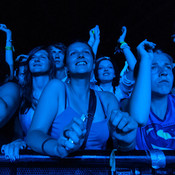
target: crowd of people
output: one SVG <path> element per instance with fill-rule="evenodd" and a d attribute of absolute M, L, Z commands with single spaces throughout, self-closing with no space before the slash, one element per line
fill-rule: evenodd
<path fill-rule="evenodd" d="M 122 52 L 125 59 L 125 66 L 120 73 L 117 67 L 116 61 L 108 56 L 103 56 L 97 57 L 97 53 L 100 42 L 100 27 L 97 25 L 89 31 L 89 41 L 83 41 L 77 40 L 67 46 L 63 43 L 58 42 L 48 45 L 44 45 L 34 48 L 26 55 L 21 53 L 15 60 L 13 56 L 12 33 L 4 24 L 0 24 L 0 30 L 6 33 L 5 58 L 0 58 L 0 139 L 1 153 L 5 155 L 5 158 L 13 161 L 20 158 L 20 150 L 31 149 L 36 152 L 47 155 L 53 156 L 64 157 L 78 150 L 98 150 L 117 149 L 122 151 L 137 150 L 149 150 L 153 149 L 170 150 L 175 149 L 174 134 L 175 136 L 175 120 L 174 116 L 175 102 L 175 97 L 172 92 L 173 82 L 173 58 L 168 54 L 157 48 L 156 44 L 145 39 L 137 47 L 137 57 L 133 54 L 129 45 L 125 42 L 127 31 L 125 26 L 122 27 L 122 33 L 118 39 L 118 51 Z"/>

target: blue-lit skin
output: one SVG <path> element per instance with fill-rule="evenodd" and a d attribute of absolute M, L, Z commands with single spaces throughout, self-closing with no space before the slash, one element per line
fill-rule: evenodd
<path fill-rule="evenodd" d="M 53 46 L 52 45 L 50 51 L 54 61 L 55 61 L 56 69 L 63 69 L 64 67 L 64 55 L 63 51 Z"/>
<path fill-rule="evenodd" d="M 34 54 L 29 62 L 29 68 L 32 74 L 33 72 L 34 74 L 39 72 L 41 73 L 48 72 L 48 71 L 50 68 L 50 62 L 48 58 L 48 54 L 45 50 L 41 50 L 39 51 Z"/>
<path fill-rule="evenodd" d="M 173 74 L 172 70 L 173 66 L 171 61 L 169 60 L 165 54 L 158 53 L 154 53 L 154 57 L 152 62 L 151 71 L 151 85 L 152 95 L 155 96 L 161 96 L 169 94 L 171 90 L 173 83 Z"/>
<path fill-rule="evenodd" d="M 19 105 L 20 97 L 19 90 L 19 86 L 16 84 L 12 82 L 5 82 L 5 83 L 0 85 L 0 128 L 4 128 L 2 127 L 8 122 L 15 112 Z"/>
<path fill-rule="evenodd" d="M 112 63 L 110 62 L 112 61 L 107 60 L 103 60 L 99 63 L 98 72 L 98 79 L 99 79 L 101 83 L 107 83 L 111 82 L 112 84 L 112 81 L 115 76 L 115 71 Z"/>
<path fill-rule="evenodd" d="M 90 75 L 95 66 L 93 56 L 90 49 L 88 48 L 90 47 L 85 44 L 77 42 L 78 43 L 73 44 L 69 47 L 67 51 L 66 66 L 68 70 L 72 77 L 78 74 L 78 76 L 81 76 L 81 74 L 86 74 L 88 76 Z"/>
<path fill-rule="evenodd" d="M 70 75 L 70 83 L 66 84 L 56 79 L 50 81 L 44 90 L 42 94 L 34 115 L 32 123 L 27 135 L 26 140 L 27 144 L 34 150 L 41 153 L 45 152 L 49 155 L 61 157 L 65 157 L 71 152 L 78 150 L 81 146 L 83 142 L 86 131 L 84 124 L 80 117 L 73 117 L 72 122 L 63 128 L 69 131 L 65 132 L 69 139 L 63 134 L 61 132 L 58 138 L 49 140 L 45 143 L 45 142 L 49 137 L 48 132 L 52 125 L 58 115 L 60 115 L 66 111 L 65 105 L 66 101 L 65 91 L 67 92 L 69 99 L 70 108 L 81 116 L 87 114 L 89 101 L 90 89 L 90 79 L 91 73 L 94 67 L 94 60 L 91 48 L 83 42 L 75 42 L 68 47 L 66 55 L 66 65 Z M 127 147 L 128 149 L 132 149 L 135 142 L 137 123 L 126 113 L 119 111 L 118 101 L 112 93 L 106 92 L 99 92 L 99 95 L 96 95 L 97 99 L 97 104 L 95 113 L 93 123 L 100 122 L 105 120 L 105 114 L 101 104 L 100 99 L 103 103 L 106 113 L 107 119 L 110 120 L 110 129 L 111 135 L 114 140 L 119 140 L 120 144 L 124 143 L 124 147 Z M 98 141 L 100 136 L 96 136 L 96 138 Z M 106 122 L 106 126 L 108 130 L 108 126 Z M 118 128 L 119 132 L 115 129 Z M 42 145 L 44 141 L 44 147 Z"/>
<path fill-rule="evenodd" d="M 148 119 L 150 109 L 151 101 L 151 69 L 153 57 L 153 51 L 151 51 L 155 48 L 155 44 L 146 40 L 143 40 L 137 47 L 137 53 L 140 60 L 139 65 L 138 74 L 136 79 L 135 86 L 132 93 L 130 100 L 129 107 L 130 115 L 134 117 L 134 118 L 138 123 L 141 126 L 146 124 Z M 146 45 L 148 48 L 148 45 L 150 49 L 149 51 L 145 49 Z"/>
<path fill-rule="evenodd" d="M 31 84 L 32 92 L 31 96 L 37 100 L 38 101 L 43 90 L 49 81 L 49 73 L 51 66 L 51 62 L 49 59 L 47 51 L 43 50 L 40 50 L 33 54 L 33 55 L 29 61 L 28 66 L 29 68 L 26 73 L 29 74 L 31 71 L 31 79 L 32 83 Z M 10 160 L 13 161 L 17 159 L 19 159 L 19 151 L 26 148 L 26 142 L 22 139 L 24 138 L 20 138 L 8 144 L 4 145 L 3 145 L 1 150 L 4 155 L 5 153 L 5 158 Z M 26 133 L 31 124 L 31 123 L 35 110 L 31 105 L 25 113 L 26 114 L 19 114 L 19 119 L 20 123 L 22 126 L 23 132 Z"/>
<path fill-rule="evenodd" d="M 100 43 L 100 29 L 98 25 L 97 25 L 89 31 L 89 35 L 90 37 L 88 41 L 88 43 L 91 47 L 93 51 L 95 56 L 96 56 L 98 49 L 98 47 Z"/>

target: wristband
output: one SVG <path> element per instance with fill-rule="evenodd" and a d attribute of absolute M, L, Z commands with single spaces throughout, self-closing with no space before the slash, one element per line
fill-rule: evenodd
<path fill-rule="evenodd" d="M 7 50 L 13 50 L 13 47 L 7 46 L 4 48 Z"/>
<path fill-rule="evenodd" d="M 126 48 L 130 49 L 130 48 L 126 42 L 124 42 L 120 45 L 120 49 L 125 49 Z"/>
<path fill-rule="evenodd" d="M 121 48 L 125 45 L 127 45 L 127 43 L 125 42 L 121 42 L 120 44 L 120 48 Z"/>

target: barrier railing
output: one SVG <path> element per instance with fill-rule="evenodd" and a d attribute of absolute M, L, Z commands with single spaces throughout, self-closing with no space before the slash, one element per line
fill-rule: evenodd
<path fill-rule="evenodd" d="M 5 159 L 4 155 L 0 155 L 0 174 L 6 174 L 4 175 L 13 174 L 58 174 L 62 175 L 69 174 L 74 174 L 81 175 L 88 174 L 86 175 L 93 174 L 105 175 L 112 174 L 157 174 L 175 174 L 175 151 L 158 151 L 155 150 L 151 151 L 137 151 L 123 152 L 115 151 L 115 154 L 111 155 L 111 151 L 91 151 L 77 152 L 63 159 L 55 157 L 51 157 L 42 155 L 38 155 L 37 153 L 30 151 L 25 152 L 20 154 L 20 159 L 13 162 L 9 160 Z M 115 165 L 110 164 L 113 158 Z"/>

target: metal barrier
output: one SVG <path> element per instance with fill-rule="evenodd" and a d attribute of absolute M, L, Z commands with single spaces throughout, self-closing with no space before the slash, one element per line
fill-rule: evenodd
<path fill-rule="evenodd" d="M 108 175 L 113 174 L 122 175 L 155 174 L 175 174 L 175 151 L 158 151 L 155 150 L 151 151 L 144 151 L 116 152 L 111 157 L 111 151 L 91 151 L 77 152 L 73 154 L 68 157 L 61 159 L 56 157 L 52 157 L 40 155 L 38 155 L 34 152 L 30 151 L 25 152 L 20 155 L 20 159 L 15 161 L 16 162 L 11 162 L 5 159 L 4 155 L 0 155 L 0 174 L 9 175 L 17 174 L 20 175 L 28 174 L 32 175 L 36 174 L 38 175 L 49 174 L 70 175 L 68 174 L 83 175 Z M 115 168 L 113 172 L 110 163 L 111 159 L 115 160 Z"/>

